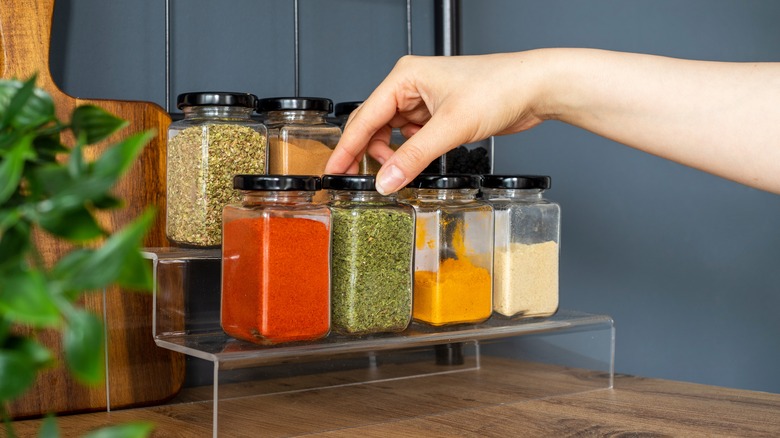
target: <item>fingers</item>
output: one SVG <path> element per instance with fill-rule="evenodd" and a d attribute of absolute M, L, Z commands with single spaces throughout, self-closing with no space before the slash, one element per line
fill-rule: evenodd
<path fill-rule="evenodd" d="M 397 191 L 402 188 L 418 175 L 435 159 L 463 143 L 467 143 L 470 138 L 468 134 L 457 128 L 452 122 L 458 118 L 436 115 L 431 118 L 429 122 L 419 129 L 415 135 L 404 143 L 395 153 L 388 157 L 377 175 L 376 187 L 379 192 L 386 195 Z"/>
<path fill-rule="evenodd" d="M 360 161 L 369 143 L 382 128 L 388 128 L 388 124 L 395 116 L 397 107 L 395 97 L 388 87 L 379 86 L 368 99 L 351 114 L 338 144 L 326 165 L 325 173 L 343 173 L 352 168 L 352 164 Z"/>

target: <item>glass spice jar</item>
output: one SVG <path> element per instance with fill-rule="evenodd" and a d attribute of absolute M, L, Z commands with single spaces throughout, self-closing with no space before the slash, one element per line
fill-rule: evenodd
<path fill-rule="evenodd" d="M 483 198 L 493 206 L 495 214 L 494 287 L 494 311 L 502 317 L 549 317 L 557 311 L 559 302 L 559 257 L 560 211 L 559 205 L 544 198 L 542 193 L 551 187 L 551 178 L 547 176 L 517 175 L 485 175 L 482 184 Z"/>
<path fill-rule="evenodd" d="M 408 185 L 408 197 L 403 200 L 413 206 L 416 212 L 415 264 L 413 314 L 414 320 L 436 326 L 463 323 L 477 323 L 488 319 L 492 313 L 493 211 L 489 204 L 476 199 L 480 180 L 478 176 L 464 175 L 420 175 Z"/>
<path fill-rule="evenodd" d="M 262 344 L 272 344 L 290 341 L 313 340 L 327 336 L 330 328 L 330 210 L 325 206 L 311 202 L 315 191 L 321 188 L 320 178 L 311 176 L 252 175 L 236 175 L 233 186 L 242 192 L 241 204 L 230 204 L 224 208 L 222 258 L 221 323 L 223 330 L 232 337 Z"/>
<path fill-rule="evenodd" d="M 332 330 L 344 334 L 359 335 L 383 332 L 396 332 L 404 330 L 411 321 L 412 304 L 414 236 L 415 218 L 413 207 L 396 202 L 395 195 L 383 196 L 375 190 L 375 177 L 371 175 L 324 175 L 322 188 L 328 191 L 332 218 Z"/>
<path fill-rule="evenodd" d="M 251 118 L 256 99 L 254 95 L 246 93 L 198 92 L 179 94 L 176 106 L 184 112 L 184 119 L 171 123 L 168 131 L 166 232 L 169 239 L 175 244 L 183 246 L 208 247 L 220 246 L 221 240 L 221 223 L 223 206 L 240 199 L 239 193 L 231 187 L 234 174 L 246 173 L 259 174 L 266 172 L 266 155 L 267 135 L 265 126 Z"/>
<path fill-rule="evenodd" d="M 352 101 L 350 102 L 343 102 L 336 104 L 334 114 L 342 130 L 343 130 L 350 115 L 363 101 Z M 359 164 L 359 174 L 367 174 L 376 175 L 381 167 L 379 162 L 366 153 L 361 160 Z M 398 150 L 402 144 L 407 140 L 398 128 L 392 128 L 389 143 L 389 147 L 394 151 Z"/>
<path fill-rule="evenodd" d="M 341 135 L 341 130 L 338 126 L 327 121 L 326 117 L 333 109 L 332 100 L 324 98 L 283 97 L 258 99 L 257 112 L 261 114 L 269 133 L 269 173 L 278 174 L 322 175 L 328 160 Z"/>

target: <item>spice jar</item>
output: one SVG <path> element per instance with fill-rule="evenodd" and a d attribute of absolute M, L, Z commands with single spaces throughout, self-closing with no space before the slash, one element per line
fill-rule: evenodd
<path fill-rule="evenodd" d="M 289 175 L 294 174 L 314 175 L 322 176 L 327 162 L 341 135 L 341 129 L 336 125 L 328 122 L 325 117 L 332 111 L 333 103 L 329 98 L 306 98 L 290 97 L 288 98 L 266 98 L 258 100 L 257 110 L 263 118 L 269 134 L 269 173 Z"/>
<path fill-rule="evenodd" d="M 199 92 L 179 94 L 176 105 L 184 112 L 184 119 L 171 123 L 168 131 L 166 232 L 169 239 L 176 244 L 187 246 L 206 247 L 219 246 L 221 242 L 221 223 L 223 206 L 240 199 L 239 193 L 231 187 L 234 174 L 248 173 L 257 174 L 266 173 L 266 148 L 267 136 L 265 127 L 251 118 L 256 99 L 255 95 L 243 93 Z"/>
<path fill-rule="evenodd" d="M 479 186 L 479 177 L 467 175 L 420 175 L 409 184 L 409 197 L 404 200 L 413 206 L 416 212 L 416 229 L 413 318 L 417 321 L 436 326 L 463 323 L 475 323 L 485 321 L 492 314 L 493 214 L 491 205 L 476 199 Z"/>
<path fill-rule="evenodd" d="M 385 196 L 378 193 L 375 188 L 375 177 L 370 175 L 325 175 L 323 179 L 323 189 L 328 190 L 332 219 L 332 330 L 345 334 L 367 334 L 381 332 L 396 332 L 404 330 L 411 321 L 413 280 L 412 276 L 414 244 L 414 211 L 412 207 L 397 202 L 394 195 Z"/>
<path fill-rule="evenodd" d="M 560 206 L 543 198 L 543 192 L 550 188 L 551 179 L 547 176 L 499 175 L 485 175 L 483 181 L 483 198 L 493 206 L 495 213 L 494 290 L 494 311 L 500 316 L 545 317 L 553 315 L 558 310 L 559 294 L 558 281 L 559 261 Z"/>
<path fill-rule="evenodd" d="M 363 101 L 352 101 L 350 102 L 343 102 L 336 104 L 334 114 L 342 130 L 343 130 L 350 115 Z M 376 175 L 381 167 L 381 164 L 367 153 L 365 153 L 359 164 L 359 174 L 367 174 Z M 398 128 L 393 128 L 389 140 L 389 147 L 394 151 L 398 150 L 402 144 L 407 140 Z"/>
<path fill-rule="evenodd" d="M 230 336 L 256 343 L 271 344 L 290 341 L 313 340 L 328 335 L 330 323 L 330 210 L 324 205 L 312 203 L 312 197 L 321 184 L 319 177 L 306 176 L 254 175 L 236 175 L 233 186 L 242 192 L 241 204 L 231 204 L 225 207 L 223 221 L 221 319 L 222 328 Z"/>

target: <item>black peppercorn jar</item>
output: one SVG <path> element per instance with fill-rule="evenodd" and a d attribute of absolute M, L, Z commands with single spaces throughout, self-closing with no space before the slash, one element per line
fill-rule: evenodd
<path fill-rule="evenodd" d="M 415 213 L 410 206 L 398 203 L 393 195 L 385 196 L 378 193 L 375 188 L 375 177 L 371 175 L 325 175 L 322 182 L 323 188 L 328 191 L 332 222 L 331 315 L 332 331 L 344 334 L 358 335 L 382 332 L 396 332 L 404 330 L 411 321 L 412 309 L 413 265 Z"/>
<path fill-rule="evenodd" d="M 166 232 L 168 237 L 173 243 L 184 246 L 212 247 L 221 245 L 221 223 L 223 206 L 240 200 L 239 192 L 233 188 L 233 176 L 237 174 L 266 174 L 267 132 L 265 126 L 251 118 L 256 100 L 254 95 L 245 93 L 209 92 L 179 94 L 176 106 L 184 112 L 184 119 L 171 123 L 168 131 Z"/>
<path fill-rule="evenodd" d="M 502 317 L 549 317 L 557 311 L 559 302 L 559 261 L 560 209 L 559 205 L 544 198 L 544 192 L 551 187 L 551 177 L 534 175 L 485 175 L 482 184 L 483 198 L 493 206 L 495 214 L 494 291 L 494 312 Z"/>

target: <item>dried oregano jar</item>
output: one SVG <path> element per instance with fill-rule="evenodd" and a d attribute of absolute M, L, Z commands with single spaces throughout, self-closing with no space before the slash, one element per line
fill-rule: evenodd
<path fill-rule="evenodd" d="M 544 191 L 550 188 L 551 180 L 549 176 L 525 175 L 485 175 L 482 184 L 483 198 L 493 206 L 495 213 L 494 292 L 494 310 L 496 314 L 505 317 L 545 317 L 553 315 L 558 310 L 559 298 L 559 261 L 560 209 L 559 205 L 544 198 Z"/>
<path fill-rule="evenodd" d="M 394 195 L 385 196 L 378 193 L 375 188 L 375 177 L 370 175 L 325 175 L 323 179 L 323 189 L 328 190 L 332 221 L 332 330 L 344 334 L 366 334 L 382 332 L 396 332 L 404 330 L 411 321 L 413 280 L 412 276 L 414 245 L 414 211 L 412 207 L 397 202 Z"/>
<path fill-rule="evenodd" d="M 413 206 L 416 213 L 416 223 L 413 316 L 415 321 L 437 326 L 464 323 L 477 323 L 488 319 L 492 312 L 493 229 L 494 223 L 492 207 L 486 203 L 476 199 L 480 180 L 478 176 L 464 175 L 420 175 L 409 183 L 409 196 L 403 200 Z"/>
<path fill-rule="evenodd" d="M 171 124 L 168 131 L 167 162 L 167 189 L 166 230 L 168 238 L 176 244 L 184 246 L 212 247 L 221 245 L 222 209 L 226 204 L 240 201 L 239 192 L 233 188 L 233 176 L 237 174 L 266 174 L 266 155 L 267 135 L 265 126 L 251 118 L 257 97 L 249 93 L 197 92 L 178 95 L 177 106 L 184 112 L 184 119 Z"/>

